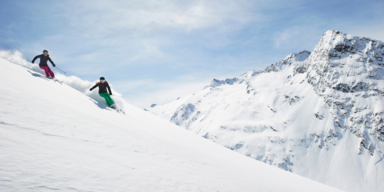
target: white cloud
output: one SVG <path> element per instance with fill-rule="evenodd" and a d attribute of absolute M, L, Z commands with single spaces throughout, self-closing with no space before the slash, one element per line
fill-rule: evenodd
<path fill-rule="evenodd" d="M 82 35 L 89 37 L 100 35 L 93 31 L 106 33 L 111 32 L 115 32 L 114 29 L 139 29 L 145 31 L 160 27 L 181 28 L 186 30 L 190 30 L 220 25 L 226 22 L 231 22 L 231 25 L 236 24 L 245 24 L 257 18 L 256 14 L 252 14 L 249 5 L 249 1 L 239 0 L 241 1 L 223 1 L 213 0 L 209 1 L 197 0 L 186 1 L 170 0 L 150 0 L 144 1 L 130 0 L 126 1 L 92 1 L 92 4 L 88 1 L 82 1 L 76 2 L 73 6 L 69 7 L 66 15 L 70 22 L 71 29 L 76 28 L 82 30 L 87 26 L 92 27 L 92 30 Z"/>
<path fill-rule="evenodd" d="M 129 97 L 129 95 L 125 95 L 125 100 L 134 105 L 143 108 L 147 108 L 152 104 L 162 104 L 175 100 L 179 97 L 182 97 L 191 94 L 200 90 L 204 88 L 209 82 L 200 82 L 180 83 L 168 82 L 164 84 L 168 86 L 161 86 L 161 88 L 154 91 L 152 91 L 146 94 L 142 94 L 136 97 Z"/>
<path fill-rule="evenodd" d="M 164 61 L 169 60 L 172 58 L 165 53 L 161 51 L 159 47 L 160 47 L 159 42 L 158 42 L 155 40 L 145 39 L 141 41 L 142 48 L 135 54 L 128 58 L 124 65 L 129 64 L 135 62 L 143 61 L 160 60 Z"/>
<path fill-rule="evenodd" d="M 296 47 L 302 49 L 297 51 L 305 50 L 306 49 L 310 51 L 315 47 L 316 43 L 320 40 L 321 36 L 322 33 L 326 32 L 326 30 L 322 31 L 321 27 L 319 22 L 315 24 L 310 24 L 310 23 L 302 25 L 294 26 L 284 29 L 285 30 L 275 32 L 274 36 L 273 36 L 276 49 L 277 48 L 286 48 L 291 49 Z"/>

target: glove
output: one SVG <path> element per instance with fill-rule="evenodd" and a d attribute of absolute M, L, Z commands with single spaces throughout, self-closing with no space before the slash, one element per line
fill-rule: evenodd
<path fill-rule="evenodd" d="M 57 66 L 54 64 L 53 64 L 52 63 L 53 67 Z"/>
<path fill-rule="evenodd" d="M 92 89 L 88 90 L 91 91 L 92 91 Z"/>
<path fill-rule="evenodd" d="M 111 93 L 110 95 L 112 95 Z"/>

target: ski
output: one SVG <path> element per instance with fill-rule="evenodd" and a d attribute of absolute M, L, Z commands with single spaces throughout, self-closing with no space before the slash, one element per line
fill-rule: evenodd
<path fill-rule="evenodd" d="M 63 81 L 58 80 L 54 79 L 54 82 L 59 82 L 57 83 L 63 84 Z"/>

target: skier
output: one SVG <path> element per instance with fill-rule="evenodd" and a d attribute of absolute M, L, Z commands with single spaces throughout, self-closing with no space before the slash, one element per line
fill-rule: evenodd
<path fill-rule="evenodd" d="M 109 106 L 114 109 L 116 108 L 116 104 L 115 106 L 114 102 L 110 96 L 112 93 L 108 83 L 105 79 L 104 77 L 100 77 L 100 82 L 97 82 L 96 85 L 91 88 L 90 90 L 91 92 L 94 88 L 99 87 L 99 95 L 105 99 L 108 105 Z M 107 88 L 109 92 L 109 94 L 108 95 Z"/>
<path fill-rule="evenodd" d="M 55 77 L 54 73 L 52 72 L 47 63 L 47 61 L 50 61 L 53 67 L 57 66 L 53 63 L 53 62 L 49 56 L 48 51 L 46 50 L 44 50 L 43 53 L 44 54 L 38 55 L 32 60 L 32 64 L 37 58 L 41 58 L 40 59 L 39 67 L 43 70 L 44 70 L 47 78 L 49 78 L 54 79 Z"/>

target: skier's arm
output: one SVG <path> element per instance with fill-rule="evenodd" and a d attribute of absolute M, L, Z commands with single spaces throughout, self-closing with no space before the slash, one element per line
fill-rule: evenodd
<path fill-rule="evenodd" d="M 40 57 L 40 55 L 36 55 L 38 56 L 34 57 L 34 60 L 33 58 L 32 62 L 33 64 L 35 60 Z"/>
<path fill-rule="evenodd" d="M 53 66 L 54 68 L 55 66 L 55 65 L 53 61 L 52 61 L 50 57 L 48 57 L 49 60 Z"/>
<path fill-rule="evenodd" d="M 107 84 L 107 87 L 109 91 L 109 94 L 112 95 L 112 94 L 109 84 Z"/>
<path fill-rule="evenodd" d="M 98 82 L 97 84 L 90 89 L 91 92 L 94 88 L 95 88 L 99 86 Z"/>

